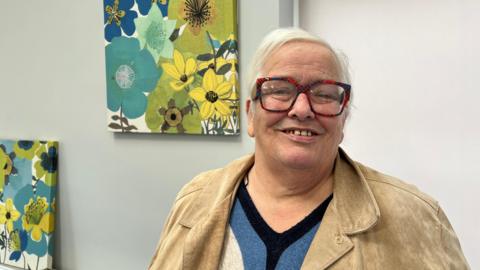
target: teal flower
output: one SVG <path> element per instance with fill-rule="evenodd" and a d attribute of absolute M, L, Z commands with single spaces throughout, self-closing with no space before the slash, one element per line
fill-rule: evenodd
<path fill-rule="evenodd" d="M 150 10 L 147 16 L 138 18 L 134 20 L 141 45 L 142 48 L 146 47 L 152 54 L 156 62 L 158 62 L 160 56 L 167 58 L 172 58 L 173 52 L 173 42 L 169 39 L 175 29 L 176 21 L 174 20 L 165 20 L 162 15 L 161 11 L 157 5 L 153 5 Z"/>
<path fill-rule="evenodd" d="M 108 109 L 114 112 L 120 109 L 122 114 L 131 119 L 137 118 L 144 114 L 147 106 L 147 99 L 144 93 L 149 93 L 154 89 L 161 74 L 161 70 L 158 69 L 156 63 L 148 50 L 144 49 L 140 50 L 140 44 L 138 40 L 134 38 L 116 37 L 112 41 L 106 48 L 107 95 L 107 103 Z"/>

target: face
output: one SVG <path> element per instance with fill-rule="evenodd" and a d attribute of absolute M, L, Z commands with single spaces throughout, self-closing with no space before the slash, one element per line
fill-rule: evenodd
<path fill-rule="evenodd" d="M 306 95 L 302 93 L 298 97 L 293 107 L 289 112 L 279 113 L 269 112 L 262 109 L 258 100 L 254 102 L 250 100 L 247 101 L 248 120 L 248 132 L 250 136 L 255 138 L 256 159 L 262 159 L 267 163 L 298 169 L 314 169 L 321 165 L 332 164 L 336 156 L 338 147 L 343 138 L 343 130 L 345 119 L 345 112 L 336 117 L 325 117 L 314 114 L 311 109 Z M 293 78 L 302 85 L 308 84 L 321 79 L 330 79 L 339 81 L 340 77 L 336 63 L 332 54 L 327 48 L 315 43 L 303 41 L 297 41 L 285 44 L 273 52 L 266 62 L 261 71 L 261 76 L 268 77 L 288 76 Z"/>

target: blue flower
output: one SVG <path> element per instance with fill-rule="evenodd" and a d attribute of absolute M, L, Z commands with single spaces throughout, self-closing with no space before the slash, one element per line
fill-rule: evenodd
<path fill-rule="evenodd" d="M 113 38 L 122 35 L 121 30 L 127 35 L 130 36 L 135 32 L 135 26 L 133 20 L 138 16 L 136 11 L 129 10 L 134 6 L 134 0 L 104 0 L 104 12 L 105 34 L 105 39 L 110 42 Z"/>
<path fill-rule="evenodd" d="M 167 17 L 168 13 L 168 4 L 169 0 L 136 0 L 138 7 L 139 10 L 142 15 L 147 15 L 153 3 L 156 2 L 161 11 L 161 12 L 163 15 L 163 16 Z"/>
<path fill-rule="evenodd" d="M 112 41 L 106 48 L 107 96 L 107 101 L 108 109 L 116 113 L 120 108 L 122 114 L 131 119 L 137 118 L 144 114 L 147 106 L 147 99 L 144 93 L 148 93 L 154 90 L 162 72 L 157 66 L 150 52 L 146 49 L 140 50 L 140 44 L 138 40 L 134 38 L 116 37 Z"/>

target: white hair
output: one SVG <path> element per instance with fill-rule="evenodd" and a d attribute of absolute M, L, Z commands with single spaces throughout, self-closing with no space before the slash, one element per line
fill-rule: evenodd
<path fill-rule="evenodd" d="M 256 79 L 261 75 L 261 71 L 265 63 L 273 52 L 284 44 L 295 41 L 307 41 L 319 44 L 331 51 L 338 68 L 340 78 L 342 82 L 350 84 L 351 83 L 347 57 L 342 53 L 336 52 L 326 41 L 302 29 L 294 27 L 290 27 L 288 28 L 280 28 L 272 31 L 265 36 L 254 54 L 251 65 L 247 75 L 247 82 L 250 92 L 250 97 L 252 101 L 256 94 Z M 351 103 L 352 97 L 351 94 L 349 103 Z M 349 106 L 346 109 L 348 115 Z"/>

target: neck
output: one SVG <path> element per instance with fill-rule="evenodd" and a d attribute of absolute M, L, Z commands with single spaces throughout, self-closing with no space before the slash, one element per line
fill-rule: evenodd
<path fill-rule="evenodd" d="M 247 186 L 248 192 L 260 214 L 270 227 L 277 232 L 283 232 L 290 228 L 302 220 L 321 204 L 333 191 L 333 177 L 332 175 L 334 160 L 329 164 L 311 171 L 303 169 L 288 169 L 278 164 L 274 166 L 263 163 L 261 158 L 256 157 L 254 165 L 248 174 L 249 182 Z"/>
<path fill-rule="evenodd" d="M 256 156 L 254 165 L 248 174 L 249 180 L 248 188 L 251 193 L 262 196 L 262 200 L 268 199 L 277 203 L 281 202 L 296 201 L 312 201 L 315 205 L 321 202 L 333 192 L 333 179 L 332 175 L 334 164 L 334 160 L 328 163 L 319 165 L 309 170 L 304 168 L 300 169 L 294 168 L 289 168 L 276 164 L 270 164 L 265 162 Z"/>

